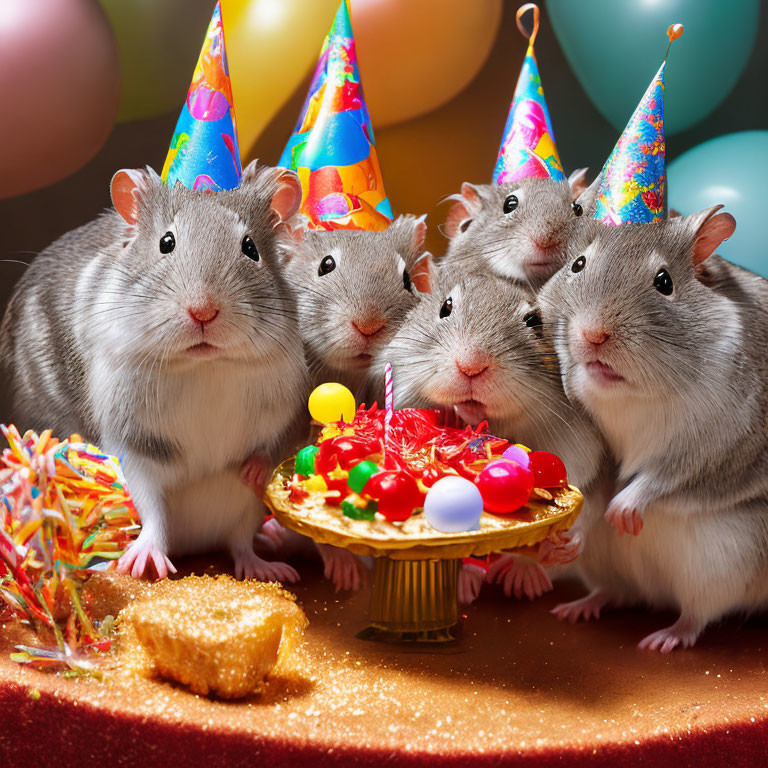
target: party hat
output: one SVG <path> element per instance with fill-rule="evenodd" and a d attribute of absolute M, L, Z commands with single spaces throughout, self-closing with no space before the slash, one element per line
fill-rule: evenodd
<path fill-rule="evenodd" d="M 323 44 L 308 94 L 293 132 L 282 154 L 279 165 L 296 171 L 300 179 L 303 193 L 300 212 L 307 216 L 310 228 L 330 230 L 334 229 L 383 230 L 390 224 L 393 216 L 390 204 L 385 192 L 370 118 L 363 94 L 347 0 L 342 0 L 330 30 Z"/>
<path fill-rule="evenodd" d="M 217 1 L 200 54 L 184 106 L 178 120 L 161 176 L 165 183 L 172 186 L 178 181 L 189 189 L 211 191 L 235 189 L 240 183 L 242 171 L 220 5 Z"/>
<path fill-rule="evenodd" d="M 549 112 L 544 95 L 534 50 L 534 44 L 539 26 L 539 7 L 533 3 L 527 3 L 519 8 L 516 15 L 517 26 L 521 33 L 530 40 L 508 115 L 493 175 L 493 181 L 499 185 L 528 178 L 550 178 L 556 181 L 564 181 L 565 177 L 554 142 L 554 137 Z M 529 36 L 521 23 L 521 18 L 529 10 L 533 10 L 533 29 Z"/>
<path fill-rule="evenodd" d="M 667 208 L 666 191 L 664 113 L 664 83 L 666 54 L 664 60 L 637 107 L 602 169 L 601 180 L 598 190 L 595 218 L 609 225 L 656 222 L 666 217 Z M 669 40 L 668 53 L 673 41 L 682 35 L 683 27 L 680 23 L 668 27 L 667 33 Z"/>

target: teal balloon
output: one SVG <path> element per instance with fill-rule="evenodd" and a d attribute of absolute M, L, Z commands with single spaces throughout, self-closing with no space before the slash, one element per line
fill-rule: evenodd
<path fill-rule="evenodd" d="M 766 170 L 768 166 L 768 131 L 745 131 L 721 136 L 694 147 L 668 165 L 669 206 L 686 215 L 717 204 L 723 204 L 726 210 L 735 217 L 737 224 L 734 235 L 719 247 L 717 253 L 743 267 L 768 278 L 768 240 L 766 236 L 765 209 Z"/>
<path fill-rule="evenodd" d="M 754 47 L 759 19 L 759 0 L 728 2 L 713 0 L 548 0 L 546 8 L 557 38 L 574 73 L 596 107 L 618 130 L 622 130 L 662 62 L 668 43 L 666 30 L 673 23 L 684 24 L 684 35 L 672 44 L 666 71 L 665 124 L 667 134 L 679 132 L 697 124 L 720 104 L 738 81 Z"/>

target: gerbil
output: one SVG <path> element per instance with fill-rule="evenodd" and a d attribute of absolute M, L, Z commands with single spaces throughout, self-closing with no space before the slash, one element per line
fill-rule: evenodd
<path fill-rule="evenodd" d="M 565 463 L 570 481 L 584 492 L 589 504 L 604 470 L 604 446 L 591 420 L 579 409 L 572 406 L 563 392 L 554 349 L 541 324 L 533 293 L 502 278 L 469 272 L 451 281 L 443 269 L 431 294 L 423 295 L 390 343 L 380 350 L 370 374 L 381 382 L 386 361 L 393 365 L 394 400 L 398 407 L 452 407 L 463 421 L 475 425 L 487 418 L 492 434 L 557 454 Z M 549 562 L 569 560 L 578 553 L 579 539 L 576 535 L 548 553 Z M 547 582 L 531 578 L 525 588 L 529 597 L 539 594 Z M 514 560 L 507 558 L 490 576 L 504 577 Z M 509 593 L 514 583 L 514 573 L 505 584 Z"/>
<path fill-rule="evenodd" d="M 711 254 L 735 230 L 735 220 L 715 207 L 693 215 L 655 223 L 610 227 L 591 221 L 591 243 L 570 255 L 570 264 L 545 287 L 541 297 L 545 318 L 553 322 L 566 392 L 592 414 L 618 464 L 618 491 L 608 505 L 604 523 L 591 529 L 579 566 L 593 592 L 586 598 L 557 608 L 557 614 L 572 621 L 598 615 L 602 606 L 636 604 L 680 610 L 679 619 L 671 626 L 647 636 L 639 646 L 668 652 L 678 645 L 691 646 L 708 624 L 731 612 L 749 612 L 765 607 L 768 602 L 768 451 L 766 424 L 768 357 L 768 282 Z"/>
<path fill-rule="evenodd" d="M 430 258 L 423 249 L 426 232 L 425 217 L 400 216 L 385 231 L 317 231 L 293 229 L 297 242 L 286 253 L 285 273 L 296 297 L 299 325 L 315 383 L 338 381 L 356 392 L 376 351 L 391 338 L 407 313 L 416 303 L 417 290 L 411 279 L 411 272 L 421 257 Z"/>
<path fill-rule="evenodd" d="M 442 230 L 450 240 L 445 256 L 439 261 L 440 268 L 461 269 L 476 268 L 513 280 L 537 290 L 564 264 L 569 243 L 584 219 L 592 215 L 594 202 L 588 204 L 584 179 L 586 168 L 573 173 L 568 181 L 554 181 L 550 179 L 529 179 L 501 185 L 494 184 L 478 185 L 463 183 L 461 193 L 449 197 L 453 201 Z"/>
<path fill-rule="evenodd" d="M 16 388 L 17 419 L 25 427 L 50 428 L 61 437 L 77 432 L 121 459 L 130 491 L 142 521 L 142 532 L 120 561 L 120 569 L 140 576 L 152 564 L 159 577 L 174 569 L 167 555 L 227 547 L 234 558 L 236 576 L 295 581 L 297 574 L 288 565 L 264 562 L 254 554 L 253 541 L 265 515 L 261 500 L 239 478 L 242 465 L 255 452 L 271 459 L 282 448 L 292 423 L 304 410 L 309 379 L 292 304 L 277 267 L 279 244 L 290 235 L 280 223 L 293 215 L 300 201 L 300 186 L 295 173 L 250 164 L 238 189 L 213 194 L 166 186 L 151 169 L 118 172 L 111 183 L 114 209 L 60 238 L 36 258 L 16 288 L 2 324 L 2 356 Z"/>

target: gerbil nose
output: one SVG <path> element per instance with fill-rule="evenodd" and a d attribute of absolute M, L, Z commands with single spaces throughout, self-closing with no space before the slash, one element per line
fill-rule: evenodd
<path fill-rule="evenodd" d="M 478 376 L 488 369 L 488 362 L 485 360 L 478 357 L 473 358 L 469 358 L 455 359 L 456 366 L 460 373 L 470 378 L 473 378 Z"/>
<path fill-rule="evenodd" d="M 215 307 L 212 301 L 208 300 L 194 305 L 187 308 L 188 313 L 192 319 L 204 326 L 213 321 L 219 313 L 219 308 Z"/>
<path fill-rule="evenodd" d="M 581 334 L 585 341 L 594 346 L 599 346 L 609 339 L 609 334 L 602 328 L 582 328 Z"/>
<path fill-rule="evenodd" d="M 563 242 L 559 239 L 554 237 L 544 237 L 540 238 L 534 239 L 534 242 L 537 247 L 544 250 L 560 246 Z"/>
<path fill-rule="evenodd" d="M 352 324 L 359 332 L 365 336 L 371 336 L 375 334 L 385 326 L 385 320 L 379 317 L 368 317 L 368 318 L 353 320 Z"/>

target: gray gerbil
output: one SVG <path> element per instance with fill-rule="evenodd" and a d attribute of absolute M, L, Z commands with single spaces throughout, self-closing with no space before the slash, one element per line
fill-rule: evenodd
<path fill-rule="evenodd" d="M 536 291 L 564 264 L 569 243 L 583 220 L 593 214 L 594 196 L 587 193 L 584 183 L 585 168 L 573 173 L 568 181 L 554 181 L 550 179 L 529 179 L 501 185 L 491 184 L 484 185 L 462 184 L 461 193 L 448 198 L 453 201 L 442 230 L 450 240 L 445 256 L 440 260 L 440 268 L 479 268 L 528 286 Z"/>
<path fill-rule="evenodd" d="M 376 351 L 390 339 L 407 313 L 416 303 L 417 290 L 411 280 L 410 273 L 421 258 L 430 258 L 423 249 L 426 232 L 425 217 L 399 216 L 385 231 L 312 231 L 299 228 L 293 230 L 297 241 L 286 255 L 285 273 L 296 297 L 299 325 L 315 383 L 338 381 L 356 392 Z"/>
<path fill-rule="evenodd" d="M 2 357 L 16 387 L 17 419 L 25 427 L 49 428 L 62 437 L 76 431 L 122 460 L 129 487 L 142 521 L 142 531 L 119 565 L 139 576 L 152 564 L 160 577 L 173 568 L 167 555 L 228 547 L 238 576 L 295 581 L 297 575 L 288 565 L 266 562 L 255 555 L 252 542 L 265 516 L 261 500 L 238 477 L 248 456 L 273 458 L 305 405 L 309 379 L 290 295 L 279 275 L 277 249 L 290 234 L 281 222 L 293 215 L 300 202 L 300 186 L 295 173 L 253 164 L 245 169 L 240 188 L 211 194 L 165 185 L 151 169 L 118 172 L 112 180 L 113 209 L 57 240 L 35 259 L 15 290 L 2 324 Z"/>
<path fill-rule="evenodd" d="M 545 317 L 553 322 L 566 392 L 592 414 L 618 464 L 618 491 L 608 505 L 604 524 L 594 526 L 585 545 L 580 567 L 593 591 L 587 598 L 557 608 L 559 615 L 572 621 L 598 615 L 602 606 L 638 603 L 680 610 L 676 623 L 645 638 L 640 646 L 663 651 L 693 644 L 706 625 L 731 612 L 750 612 L 768 605 L 768 448 L 766 432 L 768 333 L 768 282 L 711 254 L 735 229 L 735 220 L 715 207 L 691 216 L 654 223 L 610 227 L 591 222 L 591 244 L 571 255 L 571 263 L 546 286 L 541 296 Z"/>

